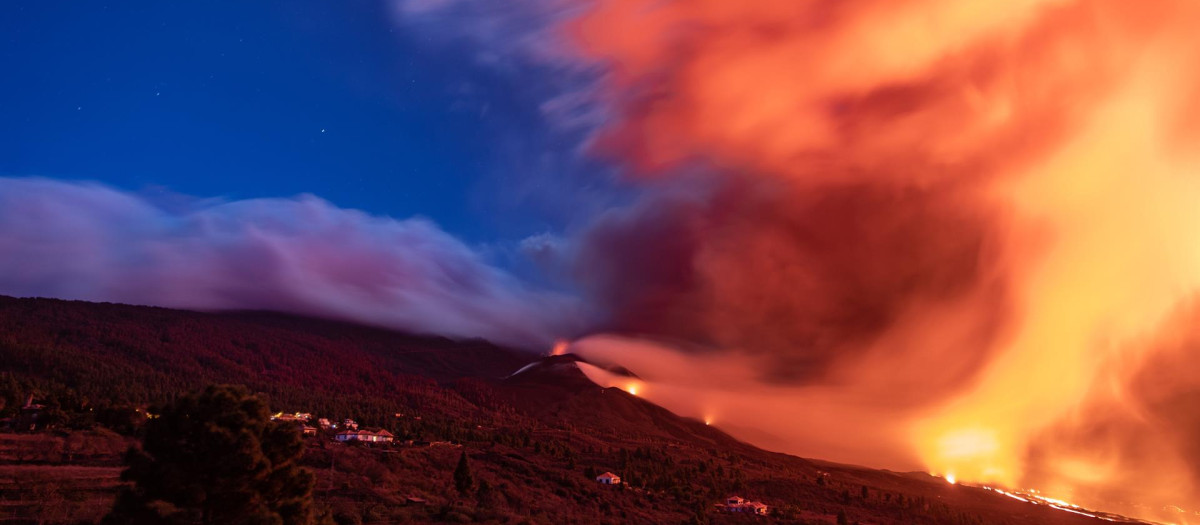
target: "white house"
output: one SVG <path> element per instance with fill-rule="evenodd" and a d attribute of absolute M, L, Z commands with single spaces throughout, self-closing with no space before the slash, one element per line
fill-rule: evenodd
<path fill-rule="evenodd" d="M 758 501 L 749 501 L 737 496 L 731 496 L 726 499 L 724 509 L 729 512 L 750 513 L 758 515 L 767 515 L 770 507 Z"/>
<path fill-rule="evenodd" d="M 616 485 L 621 483 L 621 478 L 618 476 L 610 472 L 605 472 L 595 478 L 598 483 L 609 485 Z"/>
<path fill-rule="evenodd" d="M 394 435 L 386 430 L 381 430 L 374 432 L 369 430 L 353 431 L 346 430 L 336 434 L 335 439 L 340 442 L 355 441 L 374 443 L 389 442 L 393 442 Z"/>

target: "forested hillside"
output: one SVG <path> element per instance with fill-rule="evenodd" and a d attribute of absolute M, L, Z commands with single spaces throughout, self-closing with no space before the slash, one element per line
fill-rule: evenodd
<path fill-rule="evenodd" d="M 16 418 L 30 393 L 43 408 L 37 432 L 0 434 L 0 523 L 94 523 L 107 509 L 119 485 L 120 449 L 140 436 L 142 419 L 155 405 L 212 383 L 236 383 L 266 395 L 273 410 L 311 413 L 314 418 L 355 419 L 365 428 L 385 428 L 397 436 L 394 443 L 367 446 L 337 443 L 330 428 L 307 438 L 302 463 L 317 473 L 316 507 L 329 522 L 340 524 L 434 522 L 537 523 L 740 523 L 1021 524 L 1095 523 L 1095 519 L 1009 499 L 983 489 L 952 485 L 922 473 L 900 474 L 827 463 L 767 452 L 737 441 L 703 422 L 682 418 L 619 389 L 602 388 L 587 381 L 568 357 L 545 359 L 482 342 L 414 336 L 350 324 L 265 313 L 202 313 L 122 305 L 0 297 L 0 418 Z M 732 494 L 764 502 L 771 508 L 769 516 L 735 515 L 715 506 Z M 597 484 L 593 477 L 609 470 L 625 481 L 616 487 Z M 470 476 L 466 486 L 453 474 L 465 453 Z M 535 360 L 539 363 L 514 377 L 509 375 Z"/>
<path fill-rule="evenodd" d="M 473 408 L 451 392 L 437 387 L 465 378 L 500 378 L 526 363 L 530 358 L 483 341 L 459 341 L 410 335 L 344 323 L 259 312 L 209 314 L 156 308 L 42 299 L 17 299 L 0 296 L 0 403 L 10 408 L 34 391 L 48 403 L 67 411 L 125 405 L 145 407 L 211 383 L 239 383 L 268 395 L 277 410 L 354 415 L 369 424 L 382 425 L 403 408 L 435 407 L 456 417 L 467 416 Z"/>

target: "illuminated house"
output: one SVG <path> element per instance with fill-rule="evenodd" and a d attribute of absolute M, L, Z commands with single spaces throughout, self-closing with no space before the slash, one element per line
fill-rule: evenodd
<path fill-rule="evenodd" d="M 308 422 L 311 418 L 311 414 L 298 412 L 291 414 L 277 413 L 271 417 L 272 420 L 283 421 Z"/>
<path fill-rule="evenodd" d="M 336 434 L 335 439 L 340 442 L 355 441 L 371 443 L 392 442 L 395 436 L 386 430 L 373 431 L 367 430 L 356 431 L 346 430 Z"/>
<path fill-rule="evenodd" d="M 610 472 L 605 472 L 595 478 L 598 483 L 609 485 L 616 485 L 621 483 L 620 477 Z"/>
<path fill-rule="evenodd" d="M 767 515 L 770 507 L 760 502 L 754 501 L 749 501 L 737 496 L 732 496 L 727 498 L 724 505 L 718 505 L 718 507 L 723 507 L 727 512 L 750 513 L 757 515 Z"/>

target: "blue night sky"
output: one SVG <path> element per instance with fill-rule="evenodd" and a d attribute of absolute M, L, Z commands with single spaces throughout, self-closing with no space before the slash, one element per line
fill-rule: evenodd
<path fill-rule="evenodd" d="M 0 176 L 86 180 L 140 193 L 171 192 L 203 198 L 239 199 L 312 193 L 339 206 L 397 218 L 423 215 L 468 242 L 516 239 L 569 224 L 573 201 L 593 199 L 601 168 L 579 159 L 577 137 L 563 137 L 549 129 L 537 108 L 550 95 L 529 87 L 528 79 L 544 72 L 514 62 L 500 68 L 480 64 L 469 45 L 437 41 L 397 24 L 386 1 L 204 2 L 72 3 L 18 0 L 6 3 L 0 21 L 0 67 L 6 80 L 0 84 Z M 524 185 L 521 191 L 496 191 L 514 184 Z"/>

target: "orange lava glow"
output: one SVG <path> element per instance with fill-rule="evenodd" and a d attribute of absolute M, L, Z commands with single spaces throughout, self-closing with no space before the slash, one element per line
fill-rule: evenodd
<path fill-rule="evenodd" d="M 561 340 L 556 341 L 551 351 L 550 355 L 555 356 L 564 355 L 569 347 L 571 343 L 569 341 L 560 339 Z"/>
<path fill-rule="evenodd" d="M 737 173 L 735 180 L 769 180 L 769 199 L 790 199 L 797 209 L 819 210 L 792 221 L 786 205 L 734 223 L 713 221 L 691 266 L 698 287 L 687 299 L 701 305 L 674 314 L 716 351 L 696 352 L 649 340 L 600 335 L 577 342 L 575 350 L 591 360 L 625 365 L 645 380 L 645 389 L 593 367 L 583 367 L 590 378 L 703 420 L 714 409 L 737 436 L 769 448 L 858 463 L 943 473 L 947 482 L 1039 488 L 1053 497 L 993 489 L 1011 498 L 1083 513 L 1065 501 L 1177 523 L 1200 523 L 1200 380 L 1195 298 L 1200 283 L 1200 2 L 1181 0 L 1015 0 L 1001 4 L 958 0 L 827 2 L 812 0 L 598 0 L 568 28 L 583 55 L 611 67 L 610 92 L 624 112 L 597 146 L 633 161 L 641 178 L 665 178 L 698 159 Z M 856 191 L 883 196 L 831 226 L 815 223 Z M 837 332 L 824 327 L 854 316 L 854 305 L 874 305 L 879 313 Z M 852 237 L 814 235 L 805 229 L 861 224 Z M 836 275 L 844 285 L 834 289 L 823 275 Z"/>

